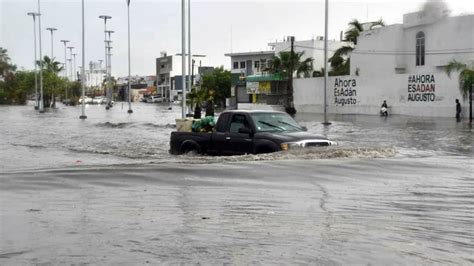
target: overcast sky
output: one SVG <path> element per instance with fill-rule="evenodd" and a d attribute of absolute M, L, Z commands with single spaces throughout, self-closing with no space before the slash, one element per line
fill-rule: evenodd
<path fill-rule="evenodd" d="M 282 40 L 284 36 L 293 35 L 299 40 L 305 40 L 324 35 L 324 0 L 305 1 L 276 0 L 216 0 L 212 1 L 192 0 L 192 53 L 205 54 L 210 65 L 230 68 L 230 59 L 223 53 L 265 50 L 269 49 L 266 43 L 277 40 Z M 131 20 L 132 51 L 131 55 L 132 75 L 149 75 L 155 73 L 155 59 L 163 50 L 172 55 L 181 51 L 181 0 L 131 0 L 130 12 Z M 103 21 L 97 17 L 104 14 L 114 17 L 108 23 L 108 28 L 116 32 L 112 35 L 113 44 L 112 75 L 121 76 L 127 75 L 127 17 L 126 0 L 85 0 L 86 32 L 86 61 L 104 59 L 104 44 Z M 7 48 L 12 61 L 20 68 L 33 69 L 33 19 L 26 12 L 37 11 L 37 0 L 0 0 L 0 47 Z M 376 1 L 330 0 L 329 25 L 329 39 L 338 39 L 340 31 L 346 29 L 349 21 L 354 18 L 360 21 L 372 21 L 382 18 L 388 25 L 402 22 L 403 14 L 419 10 L 424 0 L 382 0 Z M 81 43 L 81 0 L 41 0 L 42 24 L 42 46 L 44 55 L 51 55 L 51 34 L 44 29 L 50 27 L 58 28 L 54 35 L 54 53 L 58 60 L 64 62 L 64 47 L 60 40 L 65 39 L 70 40 L 78 53 L 77 65 L 80 65 Z M 454 15 L 474 13 L 474 1 L 460 0 L 451 0 L 446 2 Z"/>

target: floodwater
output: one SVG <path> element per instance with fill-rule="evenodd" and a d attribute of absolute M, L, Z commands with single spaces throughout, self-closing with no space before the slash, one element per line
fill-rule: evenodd
<path fill-rule="evenodd" d="M 170 132 L 174 130 L 174 119 L 180 116 L 180 107 L 146 104 L 133 104 L 133 115 L 126 114 L 127 105 L 119 103 L 107 112 L 103 106 L 86 106 L 87 120 L 79 120 L 79 107 L 64 107 L 42 114 L 35 112 L 32 106 L 0 106 L 0 265 L 33 264 L 307 264 L 337 265 L 354 264 L 404 265 L 409 264 L 474 264 L 474 191 L 472 129 L 465 123 L 446 118 L 422 118 L 402 116 L 383 117 L 354 115 L 330 116 L 331 127 L 321 126 L 322 115 L 298 114 L 296 119 L 311 132 L 324 135 L 337 142 L 340 146 L 273 154 L 220 157 L 198 156 L 172 156 L 168 154 Z"/>

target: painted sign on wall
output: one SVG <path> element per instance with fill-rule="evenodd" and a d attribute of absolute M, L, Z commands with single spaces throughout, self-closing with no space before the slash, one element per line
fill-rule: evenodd
<path fill-rule="evenodd" d="M 436 97 L 435 92 L 435 79 L 434 75 L 430 74 L 423 75 L 408 75 L 408 102 L 431 102 L 435 101 Z"/>
<path fill-rule="evenodd" d="M 348 105 L 353 105 L 357 104 L 357 93 L 356 86 L 357 88 L 357 83 L 355 79 L 345 79 L 337 78 L 335 79 L 334 90 L 334 94 L 335 104 L 343 106 Z"/>
<path fill-rule="evenodd" d="M 247 94 L 257 94 L 258 92 L 259 86 L 259 82 L 246 82 Z"/>

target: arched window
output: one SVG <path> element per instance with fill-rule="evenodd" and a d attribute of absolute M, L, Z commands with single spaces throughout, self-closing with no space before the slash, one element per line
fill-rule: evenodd
<path fill-rule="evenodd" d="M 421 66 L 425 65 L 425 34 L 422 32 L 418 32 L 416 35 L 416 66 Z"/>

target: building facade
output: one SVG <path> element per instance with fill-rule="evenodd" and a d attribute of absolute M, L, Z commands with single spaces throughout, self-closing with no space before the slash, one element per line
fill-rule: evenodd
<path fill-rule="evenodd" d="M 463 106 L 463 115 L 466 116 L 468 103 L 463 101 L 459 88 L 458 73 L 453 73 L 449 78 L 443 68 L 451 61 L 455 60 L 473 66 L 474 58 L 474 34 L 472 26 L 474 22 L 474 15 L 469 15 L 450 17 L 440 9 L 439 14 L 427 13 L 423 11 L 404 15 L 403 24 L 396 24 L 362 32 L 358 39 L 358 44 L 350 56 L 351 60 L 350 75 L 329 78 L 327 93 L 328 109 L 330 113 L 351 114 L 378 114 L 381 103 L 386 99 L 392 114 L 397 114 L 421 116 L 454 117 L 455 112 L 455 99 L 460 99 Z M 322 78 L 295 79 L 295 106 L 299 112 L 322 112 L 324 108 L 323 103 L 324 87 Z"/>
<path fill-rule="evenodd" d="M 310 57 L 314 59 L 313 64 L 313 70 L 319 70 L 324 67 L 324 37 L 319 36 L 315 39 L 309 40 L 294 41 L 294 51 L 298 53 L 303 51 L 302 61 Z M 280 52 L 289 52 L 291 49 L 291 42 L 287 40 L 283 41 L 270 43 L 268 44 L 272 49 L 277 57 Z M 328 58 L 330 58 L 339 47 L 351 45 L 350 43 L 341 41 L 333 40 L 328 40 Z"/>

